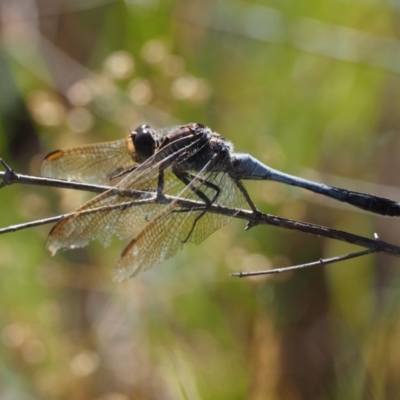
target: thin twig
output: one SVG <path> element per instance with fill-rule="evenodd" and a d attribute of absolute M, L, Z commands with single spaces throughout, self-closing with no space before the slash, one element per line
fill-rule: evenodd
<path fill-rule="evenodd" d="M 30 228 L 37 226 L 53 223 L 55 223 L 59 221 L 63 218 L 68 216 L 70 214 L 62 214 L 64 215 L 60 215 L 43 219 L 32 221 L 31 222 L 14 225 L 9 226 L 4 228 L 0 228 L 0 234 L 6 234 L 4 233 L 14 232 L 25 229 Z"/>
<path fill-rule="evenodd" d="M 7 185 L 10 185 L 15 183 L 28 184 L 40 186 L 48 186 L 52 187 L 73 189 L 92 192 L 101 193 L 111 188 L 107 186 L 89 184 L 63 180 L 61 179 L 46 178 L 20 174 L 13 171 L 3 159 L 0 159 L 0 163 L 2 164 L 5 169 L 5 172 L 0 171 L 0 179 L 3 179 L 3 182 L 1 182 L 0 187 L 1 188 Z"/>
<path fill-rule="evenodd" d="M 363 256 L 377 252 L 377 248 L 372 248 L 370 249 L 364 250 L 357 252 L 349 253 L 344 255 L 323 259 L 313 262 L 291 266 L 279 268 L 268 270 L 252 271 L 248 272 L 239 272 L 231 273 L 231 276 L 242 278 L 247 277 L 258 276 L 262 275 L 275 274 L 306 268 L 314 266 L 319 266 L 331 264 Z"/>

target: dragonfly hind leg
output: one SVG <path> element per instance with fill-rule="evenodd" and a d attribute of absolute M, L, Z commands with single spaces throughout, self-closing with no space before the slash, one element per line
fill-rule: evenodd
<path fill-rule="evenodd" d="M 251 209 L 253 213 L 253 220 L 248 222 L 244 230 L 248 230 L 253 227 L 257 225 L 258 225 L 258 216 L 262 214 L 255 205 L 243 184 L 242 181 L 232 176 L 231 177 L 237 186 L 242 193 Z"/>

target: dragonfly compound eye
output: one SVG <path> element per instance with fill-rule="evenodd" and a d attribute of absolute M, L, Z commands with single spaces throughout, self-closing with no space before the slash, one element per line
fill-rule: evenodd
<path fill-rule="evenodd" d="M 154 137 L 154 130 L 148 125 L 142 125 L 137 128 L 129 135 L 127 137 L 125 141 L 125 146 L 127 151 L 132 158 L 138 162 L 142 162 L 148 159 L 154 154 L 156 146 L 156 141 Z"/>
<path fill-rule="evenodd" d="M 154 154 L 156 146 L 156 142 L 154 136 L 154 130 L 148 125 L 142 125 L 135 129 L 136 134 L 133 139 L 137 155 L 140 160 L 146 160 Z"/>

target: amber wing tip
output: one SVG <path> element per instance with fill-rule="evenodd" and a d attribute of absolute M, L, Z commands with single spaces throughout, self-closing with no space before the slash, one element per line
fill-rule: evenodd
<path fill-rule="evenodd" d="M 52 161 L 58 158 L 64 154 L 65 153 L 61 150 L 56 150 L 46 155 L 43 161 Z"/>
<path fill-rule="evenodd" d="M 122 270 L 116 269 L 113 276 L 113 281 L 117 283 L 121 283 L 129 278 L 129 277 L 125 276 L 127 275 Z"/>

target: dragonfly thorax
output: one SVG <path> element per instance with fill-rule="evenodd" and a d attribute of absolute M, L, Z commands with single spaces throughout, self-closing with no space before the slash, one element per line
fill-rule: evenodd
<path fill-rule="evenodd" d="M 231 143 L 223 138 L 222 136 L 203 125 L 198 123 L 192 123 L 181 127 L 170 134 L 167 140 L 161 144 L 160 149 L 164 146 L 168 144 L 169 150 L 175 152 L 181 152 L 181 156 L 178 162 L 178 167 L 182 170 L 197 172 L 203 171 L 204 172 L 226 172 L 230 163 L 229 159 L 232 151 L 232 147 Z"/>

